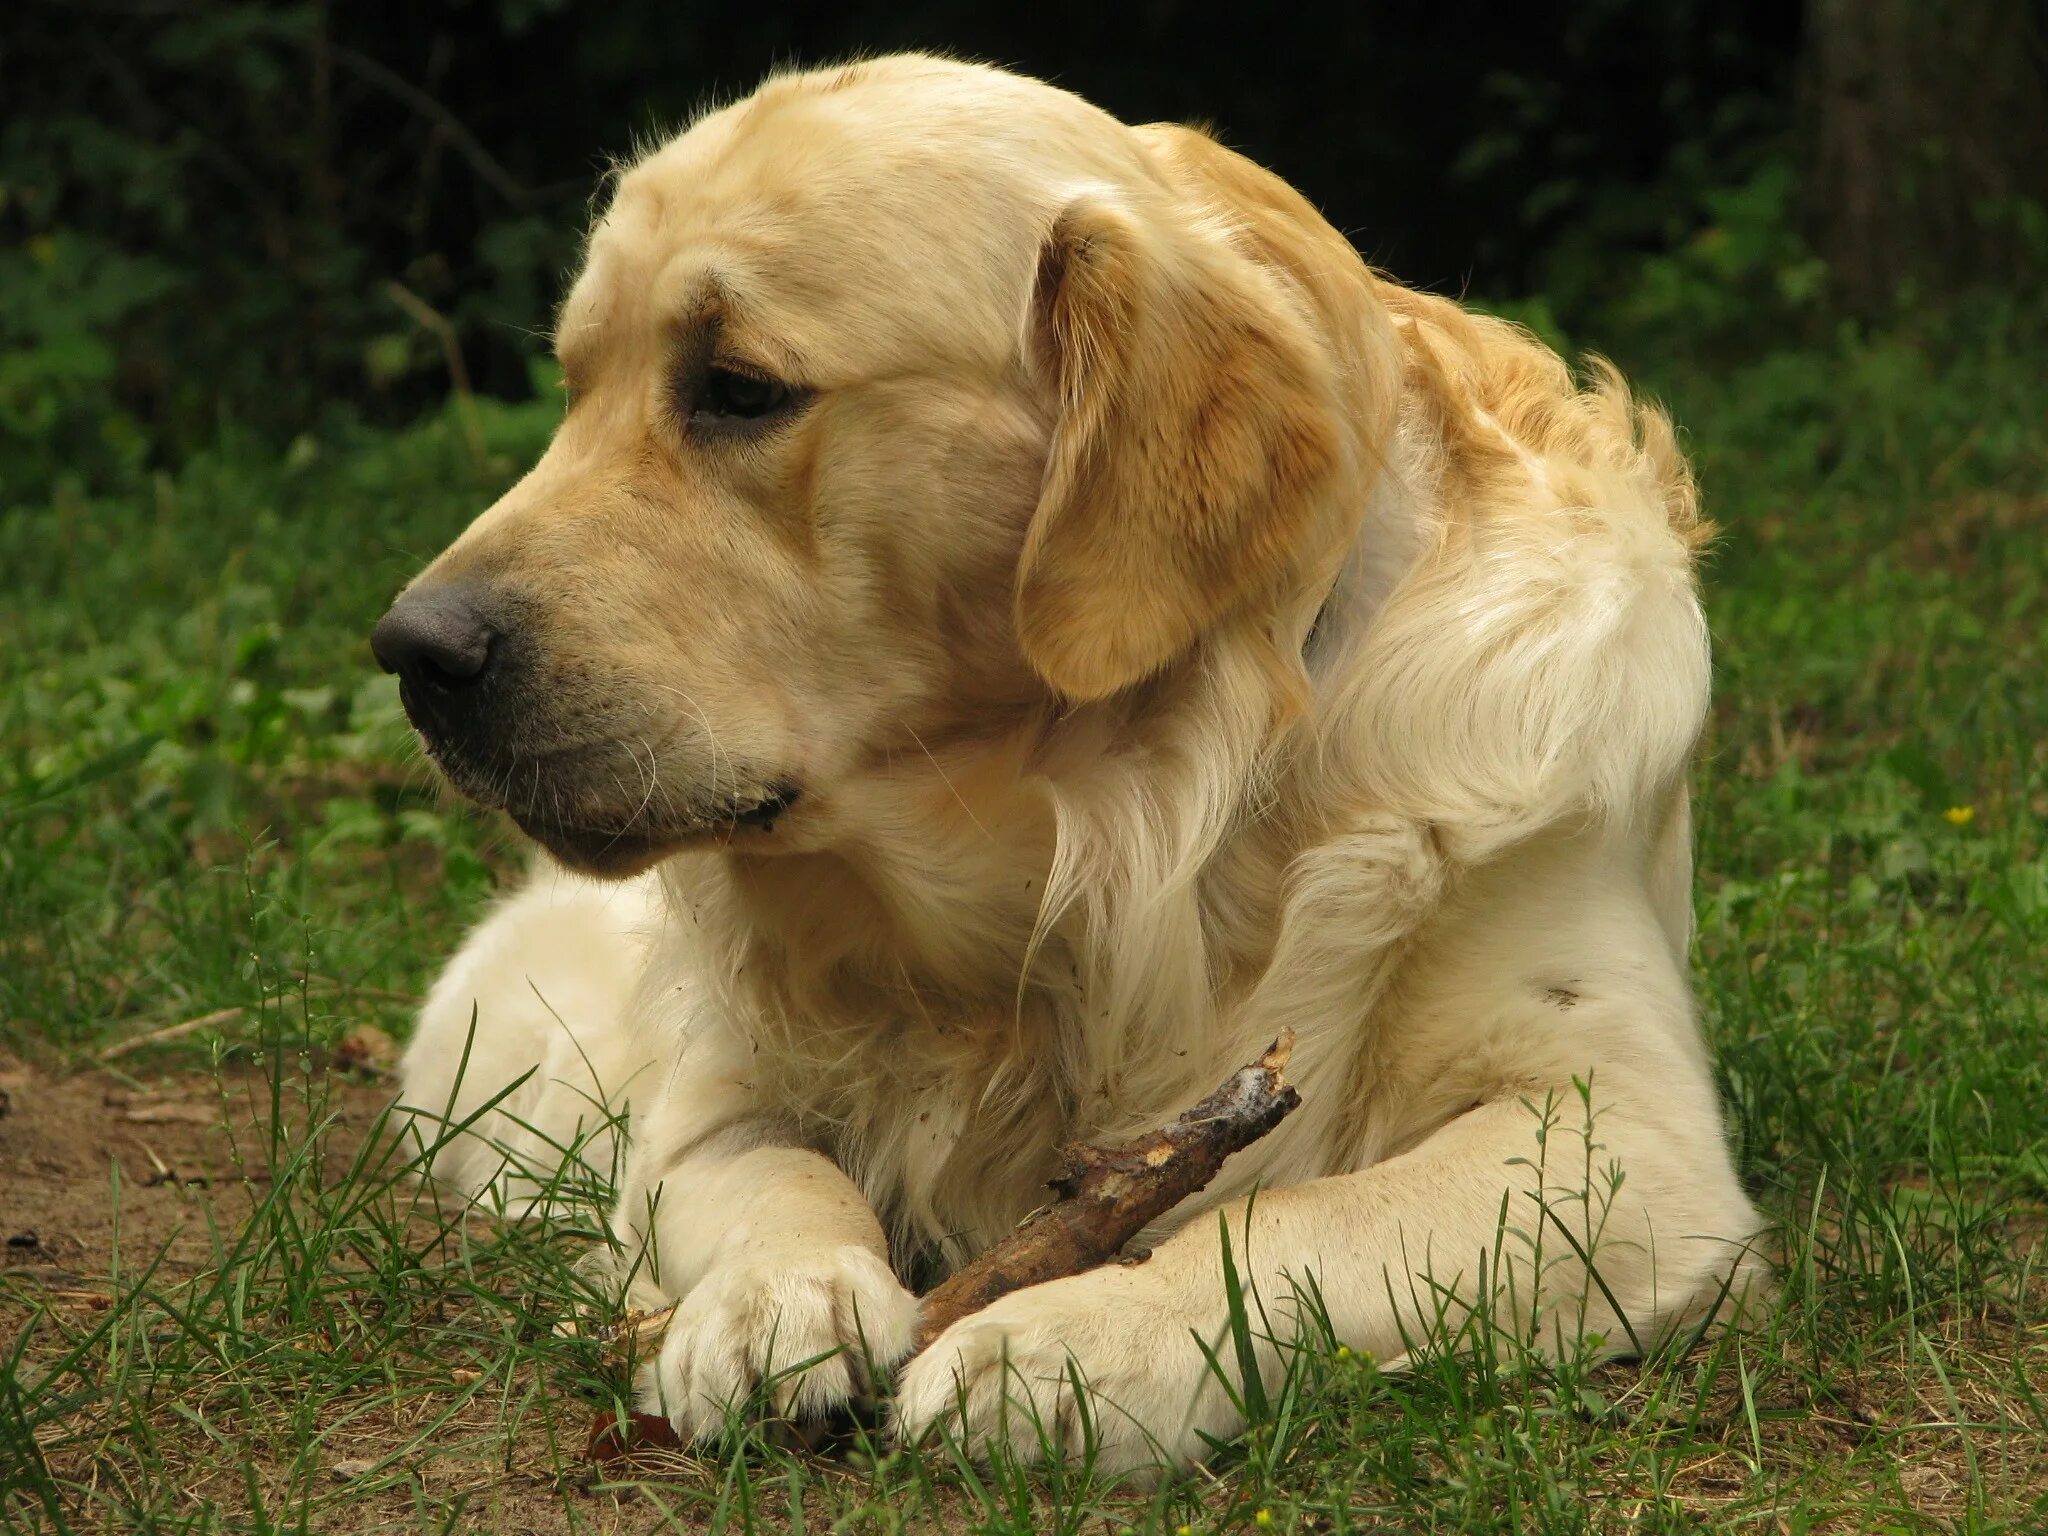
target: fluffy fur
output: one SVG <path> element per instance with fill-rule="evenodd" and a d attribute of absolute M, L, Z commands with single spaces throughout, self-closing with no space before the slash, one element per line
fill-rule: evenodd
<path fill-rule="evenodd" d="M 1062 1386 L 1071 1360 L 1102 1394 L 1098 1428 L 1111 1464 L 1188 1461 L 1235 1420 L 1192 1338 L 1224 1328 L 1216 1208 L 1276 1318 L 1311 1275 L 1339 1339 L 1387 1359 L 1407 1351 L 1442 1295 L 1499 1301 L 1552 1346 L 1585 1330 L 1648 1344 L 1742 1290 L 1756 1217 L 1736 1182 L 1685 978 L 1691 879 L 1685 778 L 1710 674 L 1691 561 L 1703 530 L 1669 423 L 1605 370 L 1586 389 L 1524 331 L 1382 280 L 1285 184 L 1189 129 L 1126 127 L 1052 88 L 972 66 L 907 57 L 776 79 L 629 171 L 564 312 L 562 346 L 579 402 L 545 463 L 427 573 L 520 582 L 546 650 L 600 701 L 579 718 L 645 750 L 647 782 L 549 784 L 578 820 L 647 834 L 646 872 L 606 885 L 549 866 L 483 922 L 432 993 L 404 1067 L 407 1104 L 466 1116 L 520 1073 L 526 1081 L 439 1156 L 439 1178 L 514 1199 L 531 1192 L 491 1142 L 546 1168 L 604 1101 L 631 1112 L 617 1207 L 648 1299 L 683 1303 L 644 1394 L 696 1434 L 778 1365 L 851 1346 L 783 1390 L 784 1407 L 814 1412 L 855 1388 L 855 1350 L 886 1365 L 906 1348 L 915 1305 L 898 1276 L 916 1252 L 971 1252 L 1037 1205 L 1059 1142 L 1115 1137 L 1170 1117 L 1289 1025 L 1303 1107 L 1155 1238 L 1151 1260 L 1026 1289 L 950 1330 L 897 1383 L 904 1432 L 963 1412 L 968 1434 L 1040 1445 L 1006 1404 L 1028 1396 L 1069 1451 L 1081 1433 Z M 646 400 L 703 264 L 715 266 L 753 354 L 816 391 L 802 419 L 742 461 L 696 446 Z M 722 792 L 786 776 L 805 796 L 773 833 L 699 831 L 663 811 Z M 738 499 L 785 530 L 772 547 L 701 529 Z M 1566 1225 L 1595 1252 L 1601 1286 L 1545 1223 Z"/>

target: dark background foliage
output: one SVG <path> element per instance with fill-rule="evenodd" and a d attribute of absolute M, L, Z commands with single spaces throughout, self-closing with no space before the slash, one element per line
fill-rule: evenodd
<path fill-rule="evenodd" d="M 1944 272 L 1966 276 L 2042 252 L 2038 5 L 1992 0 L 1941 8 L 1948 34 L 1975 33 L 1947 77 L 1915 77 L 1932 9 L 1907 0 L 1851 6 L 1825 0 L 1536 0 L 1525 3 L 1252 8 L 1200 0 L 1051 0 L 1028 9 L 917 3 L 819 8 L 688 4 L 671 0 L 14 0 L 0 26 L 0 483 L 33 484 L 64 464 L 93 479 L 178 455 L 228 428 L 285 439 L 337 412 L 400 421 L 456 383 L 517 398 L 605 165 L 779 65 L 918 46 L 1011 64 L 1069 85 L 1131 120 L 1200 120 L 1304 188 L 1372 260 L 1412 283 L 1506 299 L 1540 293 L 1538 328 L 1656 340 L 1659 320 L 1681 315 L 1688 345 L 1715 339 L 1717 305 L 1749 328 L 1839 307 L 1882 308 L 1922 274 L 1895 245 L 1899 197 L 1909 142 L 1948 196 L 1939 238 Z M 1816 264 L 1802 231 L 1889 253 L 1874 276 Z M 1871 102 L 1874 70 L 1898 100 Z"/>

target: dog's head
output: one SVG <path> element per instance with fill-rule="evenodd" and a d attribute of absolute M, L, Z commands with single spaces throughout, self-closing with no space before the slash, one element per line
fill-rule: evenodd
<path fill-rule="evenodd" d="M 1343 241 L 1285 186 L 1194 132 L 1128 128 L 1062 91 L 987 69 L 904 57 L 781 79 L 704 120 L 624 174 L 559 317 L 557 343 L 570 403 L 546 456 L 403 592 L 372 640 L 432 754 L 460 788 L 512 816 L 570 864 L 619 875 L 707 837 L 763 848 L 829 841 L 835 792 L 898 756 L 1008 733 L 1053 705 L 1099 701 L 1178 664 L 1215 625 L 1260 622 L 1327 574 L 1356 519 L 1374 383 L 1357 364 L 1369 328 L 1364 271 Z"/>

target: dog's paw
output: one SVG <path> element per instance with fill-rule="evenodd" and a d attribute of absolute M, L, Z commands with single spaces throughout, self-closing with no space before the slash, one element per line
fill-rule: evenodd
<path fill-rule="evenodd" d="M 766 1408 L 780 1418 L 814 1418 L 872 1389 L 872 1379 L 909 1351 L 919 1306 L 882 1259 L 863 1248 L 848 1246 L 819 1251 L 753 1254 L 712 1268 L 677 1307 L 656 1360 L 643 1372 L 639 1394 L 642 1410 L 667 1416 L 685 1441 L 712 1438 L 766 1386 Z"/>
<path fill-rule="evenodd" d="M 941 1425 L 982 1456 L 999 1443 L 1024 1463 L 1080 1458 L 1092 1445 L 1096 1466 L 1111 1472 L 1184 1467 L 1206 1455 L 1204 1433 L 1221 1436 L 1237 1426 L 1194 1335 L 1199 1320 L 1185 1315 L 1140 1269 L 1113 1266 L 1016 1291 L 949 1328 L 903 1370 L 896 1394 L 896 1434 L 913 1444 Z"/>

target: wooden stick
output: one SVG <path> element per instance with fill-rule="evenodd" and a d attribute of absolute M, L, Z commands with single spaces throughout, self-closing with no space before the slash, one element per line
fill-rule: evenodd
<path fill-rule="evenodd" d="M 245 1012 L 241 1006 L 230 1006 L 119 1041 L 100 1050 L 95 1059 L 102 1062 L 116 1059 L 142 1047 L 166 1042 L 230 1022 Z"/>
<path fill-rule="evenodd" d="M 413 320 L 437 339 L 442 351 L 460 424 L 475 466 L 480 473 L 486 472 L 488 463 L 482 427 L 457 333 L 452 323 L 406 285 L 394 279 L 386 282 L 386 292 Z"/>
<path fill-rule="evenodd" d="M 1299 1104 L 1299 1093 L 1282 1075 L 1295 1040 L 1288 1029 L 1256 1061 L 1242 1068 L 1214 1092 L 1173 1121 L 1127 1145 L 1111 1148 L 1077 1144 L 1064 1149 L 1065 1170 L 1051 1185 L 1060 1197 L 925 1295 L 912 1354 L 922 1350 L 953 1323 L 1026 1286 L 1090 1270 L 1109 1261 L 1144 1228 L 1211 1182 L 1227 1157 L 1268 1133 Z"/>

